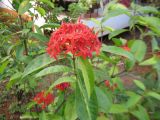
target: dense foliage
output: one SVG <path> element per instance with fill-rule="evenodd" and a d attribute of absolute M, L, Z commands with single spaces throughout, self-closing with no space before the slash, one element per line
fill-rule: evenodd
<path fill-rule="evenodd" d="M 13 0 L 13 6 L 19 16 L 13 21 L 0 23 L 0 36 L 1 40 L 0 45 L 0 83 L 2 87 L 0 89 L 0 108 L 4 109 L 3 104 L 6 102 L 10 103 L 10 113 L 19 113 L 19 119 L 60 120 L 160 120 L 160 50 L 159 46 L 160 30 L 160 13 L 156 7 L 150 6 L 141 6 L 132 2 L 129 8 L 121 4 L 116 1 L 112 1 L 103 8 L 103 18 L 100 22 L 93 18 L 91 19 L 99 27 L 94 31 L 96 29 L 91 29 L 78 20 L 79 15 L 86 12 L 95 4 L 95 0 L 81 0 L 77 3 L 71 4 L 66 13 L 69 16 L 61 20 L 58 19 L 59 15 L 64 12 L 63 8 L 59 6 L 56 2 L 48 0 Z M 124 13 L 130 17 L 130 28 L 115 30 L 114 29 L 104 25 L 104 21 Z M 46 23 L 40 27 L 33 24 L 36 17 L 43 17 Z M 22 17 L 26 11 L 35 19 L 26 22 Z M 132 37 L 125 39 L 119 35 L 127 32 L 131 33 Z M 98 35 L 102 35 L 106 31 L 110 31 L 109 36 L 98 38 Z M 30 10 L 32 8 L 40 14 L 32 13 Z M 6 119 L 0 111 L 0 119 Z M 99 0 L 100 7 L 103 1 Z M 75 6 L 79 6 L 77 10 Z"/>

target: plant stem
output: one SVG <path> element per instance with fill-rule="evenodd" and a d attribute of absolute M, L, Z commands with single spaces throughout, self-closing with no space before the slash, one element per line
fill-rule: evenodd
<path fill-rule="evenodd" d="M 113 78 L 119 76 L 127 71 L 125 70 L 123 71 L 122 71 L 116 74 L 113 74 L 111 77 Z M 97 82 L 97 86 L 99 86 L 107 80 L 104 80 L 98 83 Z"/>
<path fill-rule="evenodd" d="M 28 55 L 28 50 L 27 39 L 24 39 L 24 44 L 25 50 L 25 54 Z"/>
<path fill-rule="evenodd" d="M 74 55 L 73 56 L 72 60 L 73 60 L 74 73 L 77 79 L 76 65 L 75 60 L 76 59 Z"/>
<path fill-rule="evenodd" d="M 22 36 L 24 39 L 23 43 L 25 48 L 25 54 L 28 55 L 28 51 L 27 40 L 25 37 L 26 36 Z M 23 22 L 22 17 L 20 14 L 19 17 L 22 30 L 23 28 L 23 24 L 24 26 Z"/>

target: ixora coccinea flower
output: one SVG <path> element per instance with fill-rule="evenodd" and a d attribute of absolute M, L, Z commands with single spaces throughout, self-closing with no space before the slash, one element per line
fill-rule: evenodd
<path fill-rule="evenodd" d="M 92 52 L 96 52 L 97 56 L 99 54 L 101 45 L 100 41 L 98 39 L 97 34 L 94 34 L 93 30 L 90 29 L 90 28 L 83 24 L 79 22 L 77 23 L 62 23 L 62 24 L 59 29 L 52 33 L 50 40 L 48 43 L 47 52 L 50 56 L 56 59 L 57 59 L 58 55 L 63 54 L 72 53 L 74 57 L 75 56 L 80 56 L 84 58 L 84 59 L 88 57 L 92 58 Z"/>
<path fill-rule="evenodd" d="M 104 83 L 106 87 L 113 91 L 117 88 L 118 88 L 118 84 L 116 83 L 115 83 L 112 85 L 111 85 L 109 80 L 105 80 Z"/>
<path fill-rule="evenodd" d="M 63 91 L 69 87 L 70 87 L 70 83 L 66 82 L 59 84 L 55 86 L 55 88 L 61 91 Z"/>
<path fill-rule="evenodd" d="M 125 45 L 120 47 L 126 51 L 130 52 L 131 49 L 127 46 L 129 45 Z"/>
<path fill-rule="evenodd" d="M 49 93 L 44 92 L 46 91 L 42 91 L 40 92 L 35 96 L 33 100 L 38 104 L 41 105 L 42 109 L 44 109 L 50 104 L 53 102 L 54 102 L 54 98 L 53 94 Z"/>

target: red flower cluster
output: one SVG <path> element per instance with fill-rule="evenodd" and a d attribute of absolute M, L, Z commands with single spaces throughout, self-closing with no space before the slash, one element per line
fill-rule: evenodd
<path fill-rule="evenodd" d="M 34 101 L 38 104 L 41 105 L 42 109 L 45 109 L 46 107 L 47 106 L 53 102 L 54 100 L 54 96 L 50 93 L 47 94 L 43 91 L 39 93 L 34 97 Z"/>
<path fill-rule="evenodd" d="M 112 85 L 111 85 L 109 80 L 105 80 L 105 84 L 107 88 L 108 87 L 110 90 L 114 91 L 118 86 L 117 83 L 115 83 Z"/>
<path fill-rule="evenodd" d="M 70 87 L 70 83 L 66 82 L 59 84 L 54 87 L 61 91 L 63 91 L 69 87 Z"/>
<path fill-rule="evenodd" d="M 120 48 L 122 48 L 127 51 L 129 52 L 131 49 L 127 46 L 129 45 L 125 45 Z"/>
<path fill-rule="evenodd" d="M 48 42 L 47 52 L 50 56 L 56 59 L 57 59 L 57 56 L 61 53 L 66 54 L 70 52 L 75 56 L 81 56 L 85 59 L 87 57 L 92 57 L 92 52 L 96 52 L 98 55 L 100 50 L 101 45 L 100 41 L 98 39 L 97 35 L 93 33 L 93 32 L 90 28 L 85 25 L 81 23 L 62 23 L 62 24 L 59 29 L 56 30 L 58 31 L 53 32 L 50 39 L 49 44 Z"/>

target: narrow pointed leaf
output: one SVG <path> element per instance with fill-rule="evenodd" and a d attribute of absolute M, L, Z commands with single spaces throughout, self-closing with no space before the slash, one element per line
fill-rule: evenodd
<path fill-rule="evenodd" d="M 79 68 L 81 69 L 83 76 L 86 89 L 89 97 L 90 97 L 94 88 L 94 74 L 93 69 L 91 65 L 87 59 L 85 60 L 84 61 L 81 57 L 79 60 Z"/>
<path fill-rule="evenodd" d="M 43 54 L 39 56 L 32 60 L 26 67 L 23 74 L 22 78 L 23 78 L 28 75 L 38 70 L 39 70 L 44 67 L 48 65 L 54 61 L 56 60 L 54 59 L 49 57 L 49 55 L 45 54 Z"/>
<path fill-rule="evenodd" d="M 48 67 L 44 69 L 35 75 L 36 79 L 37 77 L 41 77 L 49 74 L 60 72 L 67 72 L 71 71 L 71 68 L 68 67 L 63 65 L 57 65 L 49 67 Z"/>

